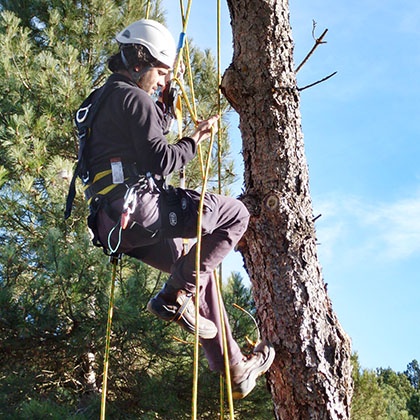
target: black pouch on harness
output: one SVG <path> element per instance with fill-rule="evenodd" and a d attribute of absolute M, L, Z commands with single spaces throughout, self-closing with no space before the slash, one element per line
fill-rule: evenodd
<path fill-rule="evenodd" d="M 97 226 L 97 216 L 99 209 L 104 205 L 105 200 L 107 199 L 103 196 L 98 195 L 93 198 L 89 207 L 90 212 L 87 221 L 88 226 L 91 231 L 93 235 L 92 241 L 93 245 L 98 247 L 102 247 L 105 253 L 107 254 L 107 248 L 99 239 L 98 231 Z"/>
<path fill-rule="evenodd" d="M 106 196 L 98 194 L 93 197 L 89 206 L 90 211 L 87 220 L 87 224 L 93 235 L 92 241 L 93 245 L 98 247 L 102 247 L 105 254 L 110 255 L 108 245 L 101 242 L 97 223 L 97 217 L 99 211 L 102 207 L 110 219 L 117 223 L 121 216 L 119 212 L 113 209 L 110 203 L 110 201 L 114 195 L 114 198 L 118 193 L 117 187 L 114 191 L 114 194 L 111 193 L 111 197 Z"/>
<path fill-rule="evenodd" d="M 189 204 L 188 198 L 182 189 L 178 189 L 170 186 L 165 189 L 162 192 L 159 199 L 159 204 L 161 215 L 162 230 L 165 237 L 174 238 L 183 237 L 185 232 L 185 224 L 188 218 Z"/>

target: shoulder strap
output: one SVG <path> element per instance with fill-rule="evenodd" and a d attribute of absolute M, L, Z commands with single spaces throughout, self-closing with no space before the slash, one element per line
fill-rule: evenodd
<path fill-rule="evenodd" d="M 79 144 L 78 161 L 72 177 L 66 202 L 65 215 L 64 213 L 65 219 L 70 218 L 73 202 L 76 194 L 75 183 L 78 176 L 84 176 L 86 172 L 86 144 L 90 136 L 91 129 L 98 110 L 103 102 L 113 89 L 111 88 L 116 84 L 107 82 L 99 89 L 99 93 L 96 89 L 85 99 L 80 107 L 75 114 L 75 122 L 78 130 Z M 93 100 L 96 93 L 97 97 Z"/>

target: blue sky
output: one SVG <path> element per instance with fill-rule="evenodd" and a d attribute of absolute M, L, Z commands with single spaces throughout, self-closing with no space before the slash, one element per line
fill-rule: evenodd
<path fill-rule="evenodd" d="M 301 111 L 306 153 L 309 168 L 311 193 L 315 215 L 322 214 L 316 223 L 319 257 L 334 309 L 344 328 L 352 338 L 353 350 L 358 352 L 363 368 L 389 367 L 402 372 L 413 359 L 420 360 L 420 276 L 419 272 L 420 242 L 420 128 L 419 85 L 420 55 L 420 2 L 416 0 L 355 0 L 351 2 L 290 0 L 291 21 L 295 46 L 295 64 L 299 64 L 313 44 L 312 21 L 317 21 L 316 36 L 328 27 L 327 44 L 321 45 L 298 74 L 298 86 L 305 86 L 337 70 L 338 74 L 326 82 L 301 92 Z M 200 48 L 210 48 L 216 54 L 216 2 L 193 1 L 187 33 Z M 222 0 L 222 68 L 229 66 L 232 56 L 230 19 L 226 5 Z M 163 0 L 168 26 L 176 38 L 181 29 L 178 0 Z M 237 116 L 232 115 L 231 131 L 232 151 L 238 173 L 242 175 L 241 142 Z M 233 253 L 224 264 L 224 272 L 239 271 L 245 276 L 240 255 Z M 242 179 L 235 184 L 235 191 L 241 192 Z"/>

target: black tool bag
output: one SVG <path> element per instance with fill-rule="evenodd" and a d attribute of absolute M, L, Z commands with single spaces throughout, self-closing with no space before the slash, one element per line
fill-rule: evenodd
<path fill-rule="evenodd" d="M 107 245 L 102 243 L 99 238 L 99 234 L 98 232 L 96 220 L 99 209 L 105 205 L 107 210 L 111 209 L 108 202 L 107 198 L 105 196 L 97 195 L 93 199 L 89 207 L 90 212 L 87 221 L 88 226 L 91 231 L 93 235 L 92 242 L 94 246 L 101 247 L 103 248 L 105 254 L 108 254 L 108 249 Z M 110 214 L 109 216 L 114 220 L 118 220 L 119 214 Z"/>
<path fill-rule="evenodd" d="M 172 238 L 183 237 L 185 233 L 185 225 L 190 218 L 191 206 L 189 197 L 186 195 L 184 190 L 170 186 L 169 186 L 161 190 L 161 194 L 159 199 L 159 203 L 161 215 L 162 231 L 163 235 L 168 238 Z"/>

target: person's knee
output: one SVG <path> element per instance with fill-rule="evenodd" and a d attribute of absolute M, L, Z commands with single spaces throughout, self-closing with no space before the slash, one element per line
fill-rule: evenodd
<path fill-rule="evenodd" d="M 239 204 L 240 210 L 239 209 L 240 218 L 244 220 L 248 223 L 250 216 L 250 214 L 247 208 L 243 202 L 239 200 L 237 200 Z"/>
<path fill-rule="evenodd" d="M 237 214 L 236 219 L 237 217 L 237 223 L 241 228 L 242 231 L 245 232 L 248 226 L 249 221 L 250 217 L 250 213 L 245 205 L 242 201 L 236 199 Z"/>
<path fill-rule="evenodd" d="M 246 231 L 248 224 L 250 216 L 249 212 L 247 208 L 241 201 L 237 199 L 232 197 L 222 196 L 218 196 L 219 203 L 218 210 L 218 220 L 219 226 L 232 232 L 236 232 L 242 235 L 242 233 Z"/>

